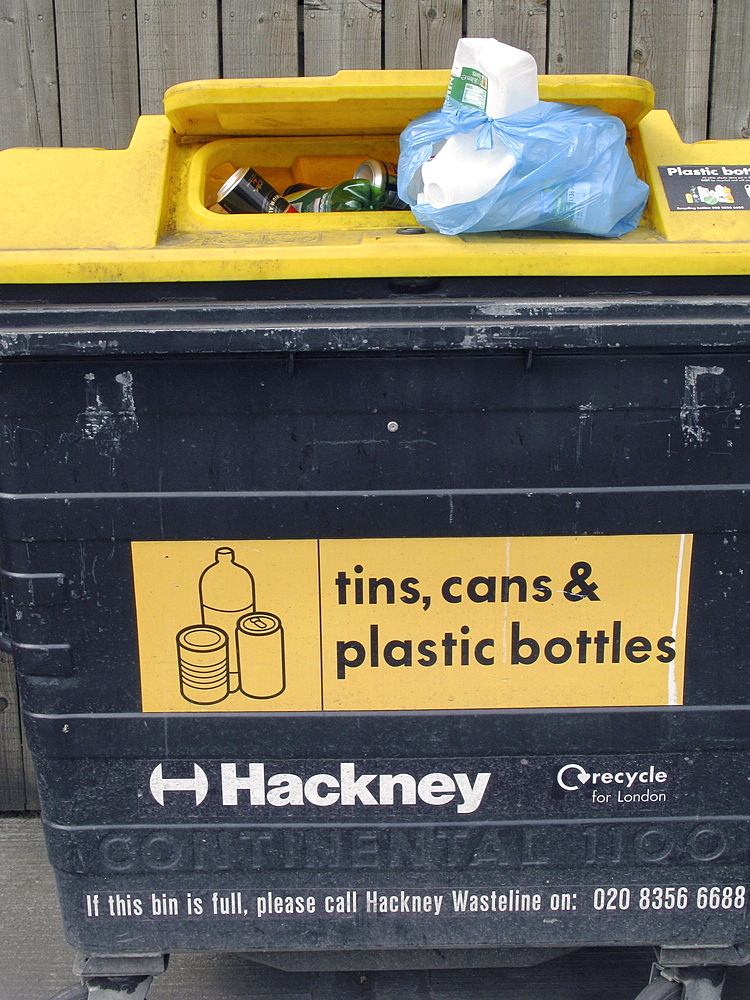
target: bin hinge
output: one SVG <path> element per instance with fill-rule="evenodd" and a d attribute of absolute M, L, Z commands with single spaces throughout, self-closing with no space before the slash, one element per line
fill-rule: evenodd
<path fill-rule="evenodd" d="M 531 371 L 533 367 L 534 357 L 534 348 L 528 348 L 524 350 L 524 368 L 527 373 Z"/>
<path fill-rule="evenodd" d="M 69 644 L 49 644 L 41 645 L 21 643 L 10 641 L 10 650 L 18 673 L 26 677 L 68 677 L 73 675 L 73 664 L 71 648 Z"/>
<path fill-rule="evenodd" d="M 66 578 L 62 573 L 18 573 L 5 570 L 0 570 L 4 592 L 11 605 L 24 606 L 49 606 L 62 604 L 66 602 L 68 598 Z"/>

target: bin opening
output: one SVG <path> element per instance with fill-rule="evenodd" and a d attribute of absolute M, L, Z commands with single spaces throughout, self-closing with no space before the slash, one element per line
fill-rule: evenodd
<path fill-rule="evenodd" d="M 301 184 L 313 188 L 319 187 L 325 188 L 353 177 L 355 171 L 363 161 L 361 156 L 331 155 L 298 156 L 289 166 L 274 165 L 270 166 L 263 165 L 255 168 L 281 194 L 291 185 Z M 233 162 L 229 159 L 215 167 L 207 174 L 204 195 L 205 204 L 210 207 L 217 201 L 217 189 L 239 168 L 245 168 L 252 165 L 244 163 L 245 155 L 240 148 L 238 158 L 244 162 Z"/>
<path fill-rule="evenodd" d="M 191 216 L 203 226 L 233 230 L 268 229 L 269 216 L 262 213 L 231 215 L 216 207 L 218 188 L 239 168 L 252 167 L 280 193 L 293 184 L 304 184 L 313 187 L 328 187 L 352 177 L 358 166 L 371 157 L 396 164 L 399 152 L 397 135 L 340 138 L 332 137 L 226 138 L 209 141 L 195 152 L 190 163 L 187 202 Z M 355 228 L 370 228 L 375 221 L 379 226 L 404 225 L 403 219 L 414 220 L 410 211 L 336 213 L 336 227 L 340 227 L 343 213 L 348 228 L 353 222 Z M 326 224 L 326 216 L 312 214 L 308 216 L 274 216 L 274 223 L 285 227 L 318 229 Z"/>
<path fill-rule="evenodd" d="M 219 187 L 238 169 L 252 167 L 277 191 L 283 194 L 290 185 L 302 185 L 312 188 L 327 188 L 353 177 L 356 170 L 370 156 L 365 152 L 360 154 L 334 153 L 324 154 L 316 153 L 296 155 L 291 163 L 282 163 L 272 155 L 265 157 L 270 163 L 247 162 L 255 153 L 240 141 L 230 144 L 230 149 L 226 149 L 226 143 L 218 142 L 219 149 L 207 149 L 205 172 L 202 165 L 196 165 L 204 174 L 202 181 L 198 179 L 198 186 L 203 192 L 201 204 L 216 214 L 228 215 L 217 204 Z M 216 157 L 227 156 L 222 162 L 215 164 Z M 397 148 L 391 162 L 397 161 Z"/>
<path fill-rule="evenodd" d="M 170 88 L 164 98 L 165 111 L 188 162 L 187 211 L 199 229 L 241 232 L 268 228 L 268 218 L 260 214 L 229 215 L 216 208 L 216 193 L 221 185 L 236 169 L 252 167 L 281 194 L 290 184 L 301 183 L 323 188 L 351 178 L 358 165 L 369 158 L 398 163 L 400 133 L 411 120 L 442 105 L 449 71 L 380 71 L 341 71 L 333 77 L 304 79 L 195 81 Z M 540 77 L 540 97 L 545 100 L 594 105 L 621 118 L 630 130 L 653 106 L 653 88 L 647 82 L 633 77 Z M 274 230 L 304 230 L 396 228 L 416 223 L 410 211 L 395 212 L 333 213 L 332 217 L 287 215 L 274 216 Z"/>

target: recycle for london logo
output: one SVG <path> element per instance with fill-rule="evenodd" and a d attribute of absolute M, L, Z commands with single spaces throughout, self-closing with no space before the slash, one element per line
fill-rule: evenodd
<path fill-rule="evenodd" d="M 586 793 L 592 803 L 597 804 L 664 802 L 667 798 L 666 791 L 659 787 L 668 782 L 669 776 L 667 771 L 652 763 L 640 765 L 636 767 L 629 763 L 621 767 L 616 766 L 606 770 L 588 770 L 578 762 L 567 762 L 557 769 L 556 784 L 565 793 Z"/>

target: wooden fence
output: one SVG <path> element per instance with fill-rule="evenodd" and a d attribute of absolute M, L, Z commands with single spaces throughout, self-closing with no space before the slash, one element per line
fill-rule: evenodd
<path fill-rule="evenodd" d="M 633 73 L 655 83 L 658 106 L 671 110 L 685 141 L 750 135 L 750 4 L 745 0 L 249 0 L 0 0 L 0 92 L 3 98 L 0 122 L 0 145 L 90 145 L 112 147 L 127 145 L 137 114 L 160 112 L 163 90 L 177 82 L 197 78 L 326 75 L 343 68 L 448 68 L 456 41 L 462 35 L 493 36 L 533 52 L 542 73 Z"/>
<path fill-rule="evenodd" d="M 33 767 L 23 739 L 12 659 L 6 653 L 0 653 L 0 812 L 38 810 L 38 801 Z"/>
<path fill-rule="evenodd" d="M 197 78 L 326 75 L 343 68 L 448 68 L 457 39 L 463 35 L 493 36 L 533 52 L 541 71 L 552 73 L 632 73 L 654 82 L 658 105 L 671 111 L 685 140 L 750 136 L 750 3 L 743 0 L 458 0 L 27 0 L 0 0 L 0 148 L 16 145 L 126 146 L 139 113 L 159 113 L 164 89 L 177 82 Z M 0 707 L 5 699 L 9 705 L 0 715 L 0 811 L 36 807 L 33 773 L 22 739 L 12 666 L 8 657 L 0 654 Z"/>

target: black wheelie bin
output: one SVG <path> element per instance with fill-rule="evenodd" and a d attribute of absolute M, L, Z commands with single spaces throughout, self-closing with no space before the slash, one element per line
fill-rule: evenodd
<path fill-rule="evenodd" d="M 141 118 L 128 150 L 14 149 L 0 153 L 0 523 L 2 584 L 27 733 L 38 771 L 45 835 L 77 971 L 91 995 L 141 1000 L 171 951 L 237 951 L 279 968 L 422 968 L 536 961 L 582 945 L 655 946 L 657 962 L 647 997 L 719 998 L 724 967 L 747 962 L 750 795 L 750 285 L 750 157 L 743 141 L 684 145 L 646 82 L 626 77 L 542 77 L 542 98 L 597 106 L 625 120 L 631 157 L 652 192 L 642 225 L 621 239 L 517 232 L 449 237 L 422 230 L 408 212 L 225 216 L 214 211 L 217 189 L 232 170 L 251 165 L 273 184 L 334 182 L 367 158 L 395 161 L 402 127 L 443 100 L 448 72 L 382 72 L 296 80 L 206 81 L 171 88 L 162 115 Z"/>

